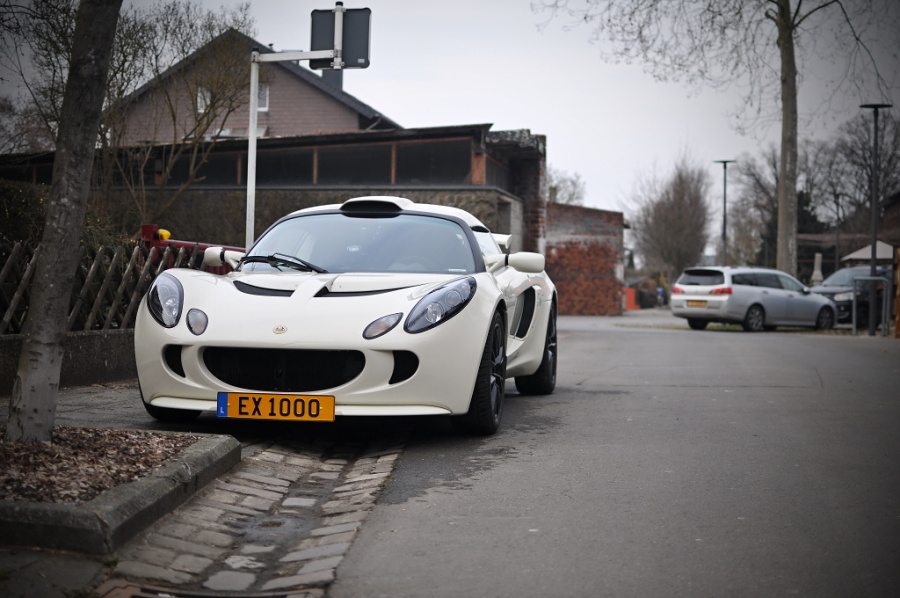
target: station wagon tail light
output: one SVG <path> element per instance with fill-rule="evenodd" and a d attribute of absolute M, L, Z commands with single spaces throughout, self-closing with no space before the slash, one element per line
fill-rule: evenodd
<path fill-rule="evenodd" d="M 671 291 L 673 294 L 677 294 L 684 293 L 684 289 L 679 286 L 674 286 Z"/>
<path fill-rule="evenodd" d="M 404 329 L 410 333 L 422 332 L 438 325 L 451 318 L 458 313 L 471 301 L 477 287 L 475 279 L 471 277 L 465 277 L 451 282 L 434 290 L 421 299 L 412 310 L 404 325 Z"/>
<path fill-rule="evenodd" d="M 723 287 L 715 289 L 709 294 L 720 295 L 729 295 L 733 293 L 733 289 L 730 287 Z"/>

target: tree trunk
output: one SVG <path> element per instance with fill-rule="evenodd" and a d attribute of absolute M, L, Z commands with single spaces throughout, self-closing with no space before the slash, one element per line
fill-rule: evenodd
<path fill-rule="evenodd" d="M 35 256 L 35 272 L 29 309 L 23 331 L 24 339 L 11 398 L 6 436 L 6 441 L 51 442 L 67 318 L 73 275 L 77 266 L 79 239 L 82 231 L 111 51 L 122 0 L 81 0 L 76 18 L 73 48 L 64 98 L 43 236 Z"/>
<path fill-rule="evenodd" d="M 778 216 L 777 239 L 777 268 L 792 275 L 797 275 L 797 192 L 798 117 L 797 96 L 797 71 L 793 33 L 794 27 L 790 0 L 779 0 L 776 23 L 778 28 L 778 44 L 781 61 L 781 85 L 782 125 L 780 166 L 777 187 Z"/>

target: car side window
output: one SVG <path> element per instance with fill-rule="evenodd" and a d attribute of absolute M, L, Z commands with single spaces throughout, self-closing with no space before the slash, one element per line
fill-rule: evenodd
<path fill-rule="evenodd" d="M 774 274 L 770 273 L 758 273 L 757 277 L 760 286 L 763 286 L 769 288 L 774 288 L 778 289 L 782 288 L 779 277 Z"/>
<path fill-rule="evenodd" d="M 757 286 L 757 282 L 753 274 L 746 273 L 744 274 L 736 274 L 732 276 L 732 280 L 733 284 L 737 285 L 750 286 Z"/>
<path fill-rule="evenodd" d="M 794 291 L 801 292 L 804 286 L 797 281 L 787 276 L 782 275 L 778 275 L 781 285 L 784 289 Z"/>

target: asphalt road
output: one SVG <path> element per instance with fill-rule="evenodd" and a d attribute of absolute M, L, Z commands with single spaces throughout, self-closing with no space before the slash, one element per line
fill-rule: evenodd
<path fill-rule="evenodd" d="M 900 596 L 900 341 L 878 337 L 819 334 L 791 330 L 752 334 L 736 330 L 692 331 L 665 311 L 654 311 L 633 318 L 560 318 L 560 385 L 551 397 L 509 397 L 502 431 L 489 439 L 462 439 L 439 427 L 423 427 L 413 434 L 389 484 L 339 569 L 329 598 L 387 597 L 704 596 Z"/>
<path fill-rule="evenodd" d="M 305 440 L 312 445 L 333 440 L 405 436 L 407 445 L 388 484 L 339 568 L 328 598 L 478 597 L 831 596 L 900 596 L 900 340 L 792 330 L 753 334 L 717 327 L 695 332 L 664 310 L 649 310 L 615 318 L 561 317 L 558 392 L 548 397 L 519 397 L 511 383 L 501 432 L 487 439 L 459 436 L 441 419 L 353 420 L 329 425 L 222 421 L 206 416 L 189 425 L 160 424 L 145 415 L 134 383 L 65 390 L 57 412 L 56 424 L 233 433 L 248 455 L 278 437 Z M 6 399 L 0 400 L 0 420 L 6 421 Z"/>

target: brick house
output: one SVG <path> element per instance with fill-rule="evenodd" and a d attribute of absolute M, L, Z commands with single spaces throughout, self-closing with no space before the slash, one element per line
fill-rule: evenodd
<path fill-rule="evenodd" d="M 203 84 L 216 85 L 216 78 L 196 74 L 195 70 L 209 68 L 207 56 L 218 48 L 236 55 L 227 68 L 244 70 L 246 75 L 237 79 L 247 84 L 237 91 L 229 88 L 221 93 L 236 91 L 235 98 L 239 104 L 232 112 L 223 108 L 216 113 L 221 115 L 205 131 L 206 137 L 233 138 L 246 138 L 249 116 L 250 52 L 255 48 L 261 53 L 269 53 L 273 50 L 235 30 L 229 30 L 208 45 L 169 69 L 158 79 L 147 83 L 126 99 L 127 114 L 119 140 L 125 146 L 148 142 L 169 143 L 172 137 L 161 137 L 161 131 L 171 131 L 173 113 L 179 121 L 178 126 L 183 137 L 190 136 L 202 109 L 210 99 L 210 91 Z M 358 99 L 340 89 L 339 84 L 329 83 L 329 78 L 319 76 L 293 62 L 260 63 L 260 80 L 258 118 L 258 137 L 286 137 L 318 133 L 401 128 L 398 124 Z"/>

